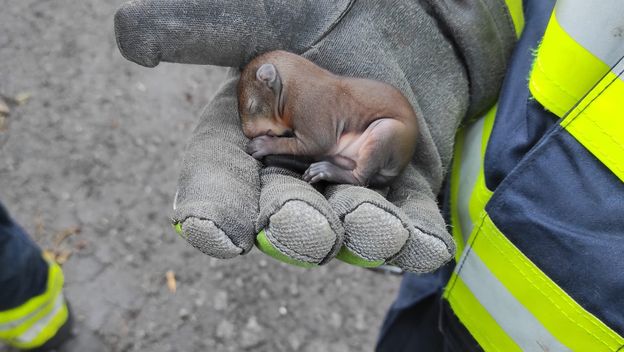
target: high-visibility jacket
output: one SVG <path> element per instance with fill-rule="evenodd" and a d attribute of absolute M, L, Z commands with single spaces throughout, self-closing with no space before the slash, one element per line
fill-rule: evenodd
<path fill-rule="evenodd" d="M 547 21 L 540 22 L 538 14 L 551 9 L 547 1 L 525 1 L 524 11 L 515 11 L 514 22 L 525 29 L 519 40 L 497 105 L 483 118 L 465 127 L 458 135 L 451 178 L 451 222 L 458 249 L 455 269 L 444 291 L 444 308 L 458 324 L 443 324 L 445 330 L 457 326 L 466 330 L 482 349 L 497 351 L 624 351 L 624 0 L 559 0 Z M 528 82 L 524 87 L 516 82 Z"/>

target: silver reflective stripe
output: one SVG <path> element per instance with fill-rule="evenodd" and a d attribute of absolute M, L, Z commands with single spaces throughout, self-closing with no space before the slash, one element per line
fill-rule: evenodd
<path fill-rule="evenodd" d="M 562 28 L 579 44 L 589 51 L 610 67 L 614 65 L 624 54 L 624 0 L 601 0 L 597 1 L 579 0 L 558 0 L 555 10 L 557 19 Z"/>
<path fill-rule="evenodd" d="M 52 319 L 60 312 L 64 305 L 64 298 L 62 294 L 58 294 L 56 300 L 55 298 L 53 309 L 45 316 L 40 319 L 27 330 L 19 336 L 15 338 L 15 341 L 22 343 L 28 343 L 34 340 L 49 324 Z"/>
<path fill-rule="evenodd" d="M 465 258 L 460 262 L 458 275 L 476 298 L 498 324 L 515 343 L 524 351 L 571 351 L 563 345 L 543 327 L 540 323 L 494 276 L 473 250 L 469 248 L 464 254 Z"/>
<path fill-rule="evenodd" d="M 470 198 L 475 186 L 478 175 L 482 164 L 481 155 L 481 148 L 484 122 L 486 118 L 482 117 L 467 128 L 464 137 L 461 154 L 459 189 L 458 194 L 458 202 L 457 206 L 461 232 L 465 243 L 472 231 L 473 227 L 473 223 L 470 216 L 469 208 Z"/>

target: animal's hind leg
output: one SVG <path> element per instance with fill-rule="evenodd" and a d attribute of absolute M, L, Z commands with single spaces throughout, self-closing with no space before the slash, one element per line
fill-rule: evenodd
<path fill-rule="evenodd" d="M 364 186 L 373 186 L 380 187 L 387 186 L 399 173 L 411 156 L 412 148 L 404 148 L 413 142 L 408 140 L 409 136 L 403 131 L 404 125 L 394 119 L 386 118 L 373 122 L 362 135 L 361 145 L 358 151 L 356 160 L 343 156 L 339 157 L 352 162 L 336 162 L 324 161 L 311 164 L 303 176 L 304 180 L 313 183 L 323 180 L 336 183 L 343 183 Z"/>
<path fill-rule="evenodd" d="M 311 164 L 309 168 L 304 172 L 303 179 L 308 182 L 313 183 L 321 181 L 325 181 L 337 183 L 354 184 L 359 184 L 359 181 L 355 177 L 352 171 L 340 167 L 328 161 L 322 161 Z"/>
<path fill-rule="evenodd" d="M 368 133 L 358 152 L 357 165 L 353 172 L 354 177 L 359 180 L 359 185 L 380 187 L 387 186 L 399 173 L 411 156 L 411 151 L 405 151 L 403 147 L 413 142 L 406 139 L 407 135 L 404 132 L 404 125 L 393 119 L 388 118 L 378 120 L 371 124 L 367 129 Z"/>

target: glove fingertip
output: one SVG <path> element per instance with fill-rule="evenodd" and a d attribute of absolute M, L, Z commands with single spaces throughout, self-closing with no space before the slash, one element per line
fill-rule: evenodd
<path fill-rule="evenodd" d="M 347 246 L 343 246 L 340 250 L 336 256 L 336 258 L 346 263 L 356 266 L 366 268 L 373 268 L 378 267 L 384 264 L 385 260 L 382 259 L 378 260 L 373 260 L 367 259 L 351 250 Z"/>
<path fill-rule="evenodd" d="M 244 249 L 234 244 L 230 238 L 223 231 L 217 227 L 213 221 L 195 218 L 191 217 L 174 224 L 175 231 L 188 242 L 203 253 L 215 258 L 224 259 L 228 259 L 245 253 Z"/>
<path fill-rule="evenodd" d="M 261 230 L 256 238 L 256 245 L 262 252 L 271 257 L 279 261 L 292 265 L 305 268 L 311 268 L 316 267 L 319 265 L 316 263 L 299 260 L 285 254 L 276 247 L 269 239 L 265 230 Z"/>
<path fill-rule="evenodd" d="M 154 67 L 158 65 L 160 61 L 160 52 L 147 27 L 144 16 L 137 2 L 126 2 L 119 7 L 116 12 L 114 18 L 114 26 L 116 42 L 122 56 L 128 60 L 146 67 Z"/>
<path fill-rule="evenodd" d="M 453 259 L 455 252 L 455 246 L 452 240 L 448 241 L 435 235 L 421 231 L 417 229 L 413 229 L 412 233 L 406 244 L 399 254 L 388 262 L 397 266 L 406 271 L 417 273 L 426 273 L 434 271 L 445 265 Z M 446 232 L 446 236 L 450 237 Z"/>

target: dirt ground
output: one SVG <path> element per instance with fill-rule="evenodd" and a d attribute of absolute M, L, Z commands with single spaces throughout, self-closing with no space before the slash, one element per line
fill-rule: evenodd
<path fill-rule="evenodd" d="M 69 260 L 64 265 L 67 295 L 77 316 L 76 337 L 63 351 L 372 351 L 385 311 L 395 296 L 400 278 L 378 274 L 337 262 L 318 269 L 308 270 L 287 266 L 262 255 L 258 250 L 234 260 L 217 260 L 205 256 L 177 236 L 168 221 L 184 146 L 200 113 L 225 75 L 222 68 L 166 64 L 150 70 L 131 63 L 120 56 L 113 37 L 113 13 L 122 0 L 65 0 L 49 1 L 27 0 L 0 0 L 0 93 L 23 103 L 10 106 L 8 139 L 0 151 L 0 199 L 42 247 L 51 249 Z M 167 271 L 174 271 L 178 290 L 172 294 L 165 278 Z M 8 134 L 0 132 L 0 141 Z"/>

